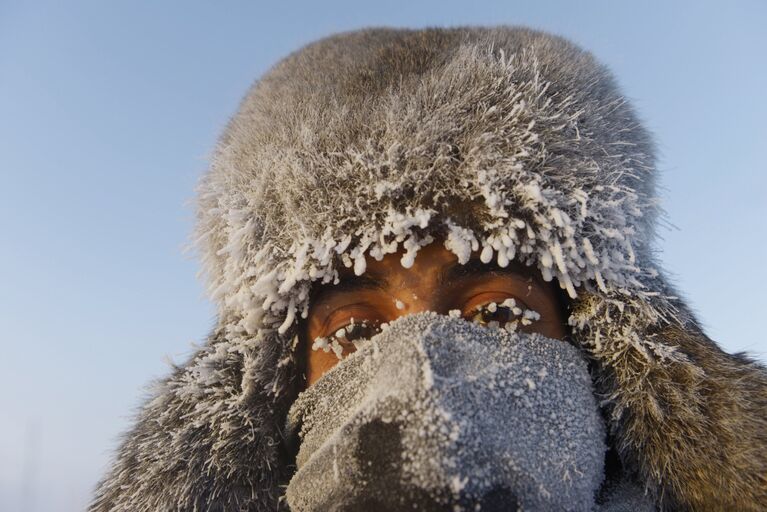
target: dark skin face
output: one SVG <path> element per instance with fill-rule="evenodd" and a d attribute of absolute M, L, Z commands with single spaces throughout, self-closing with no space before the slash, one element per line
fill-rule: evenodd
<path fill-rule="evenodd" d="M 454 254 L 437 241 L 419 249 L 412 268 L 404 268 L 400 262 L 402 252 L 387 254 L 380 262 L 368 257 L 366 272 L 356 277 L 351 269 L 339 270 L 340 284 L 325 284 L 312 299 L 308 315 L 303 327 L 307 386 L 311 385 L 340 360 L 333 351 L 313 350 L 313 341 L 318 337 L 330 338 L 340 329 L 348 325 L 353 318 L 358 325 L 351 334 L 337 338 L 343 350 L 342 357 L 354 351 L 353 339 L 368 338 L 379 332 L 381 322 L 388 323 L 403 315 L 426 311 L 457 315 L 467 320 L 494 327 L 490 322 L 497 321 L 502 325 L 507 321 L 517 320 L 517 331 L 532 333 L 536 332 L 553 339 L 565 339 L 568 331 L 560 292 L 555 282 L 544 282 L 537 269 L 512 262 L 504 269 L 494 263 L 482 264 L 477 251 L 465 265 L 461 265 Z M 540 319 L 521 322 L 520 310 L 533 310 L 540 315 Z M 500 304 L 512 297 L 519 308 L 515 313 L 512 308 Z"/>

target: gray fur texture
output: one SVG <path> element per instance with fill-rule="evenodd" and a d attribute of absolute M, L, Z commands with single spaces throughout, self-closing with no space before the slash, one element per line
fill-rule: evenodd
<path fill-rule="evenodd" d="M 370 29 L 333 36 L 307 46 L 282 60 L 253 86 L 220 140 L 209 171 L 200 183 L 196 239 L 212 298 L 218 306 L 218 324 L 203 347 L 157 386 L 119 448 L 112 469 L 98 487 L 90 510 L 276 510 L 293 470 L 285 432 L 285 414 L 296 396 L 298 331 L 307 311 L 310 287 L 335 281 L 341 264 L 364 273 L 366 257 L 380 258 L 402 246 L 412 253 L 438 236 L 463 260 L 474 250 L 503 264 L 513 258 L 538 267 L 546 279 L 556 279 L 569 293 L 571 337 L 589 360 L 615 458 L 605 489 L 630 479 L 642 485 L 660 510 L 760 510 L 767 501 L 767 371 L 744 354 L 727 354 L 706 336 L 692 313 L 666 279 L 654 256 L 654 233 L 659 214 L 654 145 L 607 70 L 589 54 L 561 38 L 519 27 L 410 30 Z"/>

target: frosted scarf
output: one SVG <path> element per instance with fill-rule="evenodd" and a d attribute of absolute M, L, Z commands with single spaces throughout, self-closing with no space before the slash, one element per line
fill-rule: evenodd
<path fill-rule="evenodd" d="M 300 439 L 296 472 L 287 489 L 286 498 L 291 510 L 483 510 L 591 510 L 604 476 L 605 432 L 593 393 L 586 363 L 576 348 L 566 342 L 545 337 L 484 327 L 456 318 L 429 312 L 400 317 L 338 364 L 299 396 L 289 412 L 288 426 Z"/>

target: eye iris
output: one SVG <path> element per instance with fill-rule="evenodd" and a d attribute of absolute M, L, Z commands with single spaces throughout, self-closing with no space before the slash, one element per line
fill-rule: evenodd
<path fill-rule="evenodd" d="M 513 320 L 513 313 L 510 308 L 503 306 L 497 307 L 492 310 L 486 307 L 482 308 L 480 315 L 482 323 L 488 323 L 492 321 L 503 323 Z"/>

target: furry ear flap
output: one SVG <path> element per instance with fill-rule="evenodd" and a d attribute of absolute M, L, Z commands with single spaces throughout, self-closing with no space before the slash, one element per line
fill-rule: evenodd
<path fill-rule="evenodd" d="M 208 340 L 185 364 L 176 367 L 172 375 L 156 384 L 153 396 L 144 406 L 133 428 L 124 437 L 111 471 L 98 487 L 89 511 L 128 510 L 279 510 L 280 486 L 289 479 L 291 469 L 283 442 L 284 420 L 289 404 L 283 396 L 289 394 L 291 371 L 279 362 L 290 347 L 283 337 L 274 332 L 266 334 L 258 346 L 242 342 L 236 346 L 226 338 L 221 329 L 217 329 Z"/>
<path fill-rule="evenodd" d="M 638 472 L 663 509 L 763 511 L 767 498 L 767 375 L 763 366 L 742 354 L 727 355 L 690 320 L 684 324 L 670 323 L 656 332 L 646 332 L 645 336 L 676 351 L 673 358 L 656 358 L 649 365 L 645 354 L 640 356 L 634 351 L 625 351 L 609 364 L 602 364 L 598 386 L 609 398 L 612 417 L 611 425 L 617 440 L 617 447 L 625 466 Z"/>

